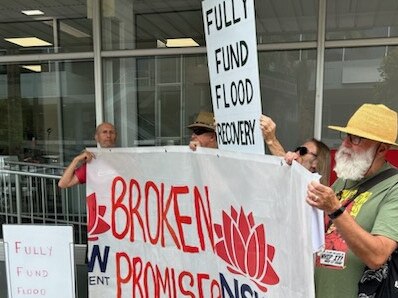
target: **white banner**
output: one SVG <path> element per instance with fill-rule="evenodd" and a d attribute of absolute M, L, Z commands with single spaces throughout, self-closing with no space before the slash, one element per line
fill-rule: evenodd
<path fill-rule="evenodd" d="M 311 208 L 305 203 L 306 187 L 308 182 L 316 177 L 295 162 L 292 167 L 281 163 L 281 159 L 273 156 L 237 153 L 201 148 L 194 152 L 185 147 L 123 148 L 95 151 L 97 158 L 88 164 L 87 182 L 89 255 L 89 297 L 244 297 L 314 297 L 312 248 L 311 241 Z"/>
<path fill-rule="evenodd" d="M 216 130 L 219 149 L 226 149 L 238 152 L 255 153 L 264 154 L 264 143 L 259 125 L 259 120 L 262 113 L 261 99 L 258 68 L 254 0 L 204 0 L 202 4 L 204 29 L 205 33 L 213 108 L 217 125 Z"/>

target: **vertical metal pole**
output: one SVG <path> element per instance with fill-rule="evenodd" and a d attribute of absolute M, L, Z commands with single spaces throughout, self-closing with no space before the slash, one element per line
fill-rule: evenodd
<path fill-rule="evenodd" d="M 314 137 L 321 140 L 322 130 L 322 112 L 323 104 L 324 70 L 324 61 L 325 47 L 326 13 L 326 0 L 319 0 L 318 28 L 317 43 L 317 56 L 316 79 L 316 85 L 315 106 L 314 129 Z"/>
<path fill-rule="evenodd" d="M 180 55 L 180 117 L 180 145 L 184 144 L 184 139 L 185 125 L 184 127 L 185 119 L 185 100 L 184 96 L 185 92 L 185 80 L 184 82 L 185 74 L 185 59 L 188 59 L 182 55 Z"/>
<path fill-rule="evenodd" d="M 48 213 L 49 215 L 50 210 L 48 205 L 49 201 L 47 201 L 47 198 L 45 190 L 45 183 L 44 178 L 40 178 L 40 182 L 41 188 L 40 186 L 41 192 L 41 196 L 40 194 L 42 201 L 42 222 L 45 223 L 46 223 L 46 217 Z"/>
<path fill-rule="evenodd" d="M 57 196 L 55 180 L 52 180 L 52 191 L 54 199 L 53 198 L 54 210 L 54 223 L 57 224 L 58 222 L 58 211 L 57 200 Z M 63 213 L 63 208 L 62 211 Z"/>
<path fill-rule="evenodd" d="M 62 93 L 63 95 L 62 89 L 63 87 L 61 83 L 60 74 L 60 61 L 54 61 L 54 73 L 57 87 L 59 91 L 58 95 L 59 99 L 57 102 L 57 116 L 58 122 L 57 124 L 58 138 L 63 141 L 59 143 L 59 156 L 58 163 L 63 164 L 64 160 L 64 148 L 65 144 L 64 140 L 63 119 L 63 98 Z M 53 33 L 54 53 L 59 53 L 59 30 L 60 26 L 59 21 L 54 17 L 52 21 Z M 47 64 L 51 65 L 52 61 Z"/>
<path fill-rule="evenodd" d="M 19 175 L 16 174 L 15 181 L 16 193 L 16 197 L 17 219 L 17 223 L 20 224 L 22 223 L 22 219 L 21 221 L 22 216 L 21 199 L 21 192 L 20 179 Z"/>
<path fill-rule="evenodd" d="M 159 90 L 159 78 L 158 63 L 159 65 L 158 59 L 162 59 L 162 57 L 158 57 L 156 56 L 154 57 L 155 79 L 155 118 L 155 146 L 160 146 L 161 144 L 161 103 L 160 96 L 161 92 Z"/>
<path fill-rule="evenodd" d="M 101 17 L 100 8 L 100 0 L 92 0 L 93 18 L 93 39 L 94 61 L 94 72 L 95 94 L 95 100 L 96 122 L 97 125 L 104 121 L 103 108 L 103 91 L 102 87 L 103 85 L 102 72 L 101 49 L 101 22 L 100 15 Z"/>

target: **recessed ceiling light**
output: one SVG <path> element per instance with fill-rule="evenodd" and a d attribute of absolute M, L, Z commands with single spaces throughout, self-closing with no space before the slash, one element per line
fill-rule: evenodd
<path fill-rule="evenodd" d="M 157 48 L 162 48 L 166 47 L 166 44 L 162 41 L 161 40 L 157 40 Z"/>
<path fill-rule="evenodd" d="M 5 38 L 6 41 L 16 44 L 23 47 L 46 46 L 52 45 L 52 44 L 39 38 L 33 37 L 26 37 L 24 38 Z"/>
<path fill-rule="evenodd" d="M 44 15 L 44 12 L 43 12 L 39 10 L 24 10 L 20 12 L 22 13 L 29 16 L 40 15 Z"/>
<path fill-rule="evenodd" d="M 42 70 L 41 65 L 23 65 L 22 67 L 29 70 L 36 72 L 41 72 Z"/>
<path fill-rule="evenodd" d="M 199 44 L 191 38 L 176 38 L 172 39 L 167 39 L 166 42 L 166 47 L 190 47 L 199 46 Z"/>

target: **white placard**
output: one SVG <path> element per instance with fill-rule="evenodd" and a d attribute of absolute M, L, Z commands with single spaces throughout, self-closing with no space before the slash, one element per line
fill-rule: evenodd
<path fill-rule="evenodd" d="M 75 297 L 75 285 L 73 231 L 72 226 L 18 225 L 3 225 L 4 244 L 6 265 L 8 292 L 8 298 L 14 298 L 25 297 L 71 298 Z"/>
<path fill-rule="evenodd" d="M 264 143 L 259 125 L 259 121 L 261 114 L 261 98 L 259 82 L 254 4 L 254 0 L 207 0 L 202 2 L 203 18 L 206 41 L 208 62 L 213 108 L 217 125 L 216 131 L 219 149 L 226 149 L 238 152 L 264 154 Z"/>

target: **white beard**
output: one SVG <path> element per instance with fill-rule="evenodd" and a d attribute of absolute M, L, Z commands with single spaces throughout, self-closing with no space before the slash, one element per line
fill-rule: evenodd
<path fill-rule="evenodd" d="M 337 152 L 335 157 L 336 163 L 334 170 L 339 178 L 352 180 L 356 181 L 362 179 L 365 175 L 369 169 L 373 161 L 376 148 L 375 146 L 366 151 L 362 152 L 354 152 L 352 149 L 344 147 L 341 145 Z"/>

